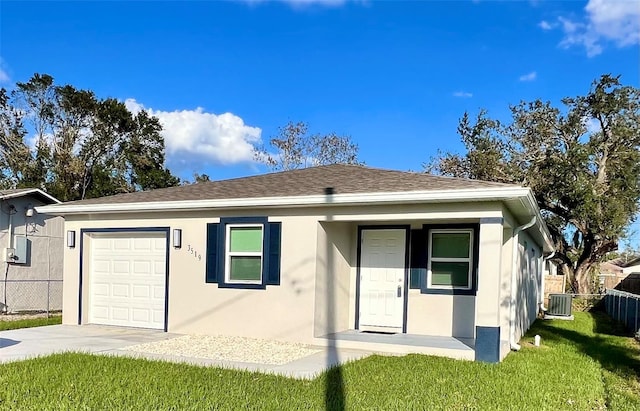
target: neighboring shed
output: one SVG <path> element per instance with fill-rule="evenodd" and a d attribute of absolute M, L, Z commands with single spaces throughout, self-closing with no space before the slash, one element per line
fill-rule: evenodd
<path fill-rule="evenodd" d="M 63 324 L 102 324 L 154 328 L 172 332 L 233 335 L 394 352 L 416 352 L 493 362 L 505 357 L 536 318 L 542 299 L 543 254 L 552 251 L 551 239 L 530 189 L 519 186 L 357 166 L 333 165 L 86 200 L 44 207 L 40 211 L 64 216 L 68 241 L 65 249 Z"/>
<path fill-rule="evenodd" d="M 40 206 L 60 203 L 57 199 L 38 189 L 27 188 L 19 189 L 0 190 L 0 260 L 3 266 L 0 282 L 0 312 L 36 311 L 61 310 L 62 304 L 63 232 L 65 223 L 61 217 L 38 213 L 35 208 Z"/>

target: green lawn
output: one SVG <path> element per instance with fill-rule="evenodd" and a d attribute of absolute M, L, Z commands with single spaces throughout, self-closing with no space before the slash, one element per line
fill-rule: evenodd
<path fill-rule="evenodd" d="M 27 328 L 43 326 L 48 325 L 61 324 L 61 315 L 56 315 L 48 318 L 44 317 L 40 318 L 36 318 L 15 320 L 4 320 L 0 318 L 0 331 L 16 329 L 23 328 Z"/>
<path fill-rule="evenodd" d="M 417 355 L 398 357 L 373 356 L 330 371 L 312 381 L 302 381 L 262 374 L 139 360 L 75 354 L 62 354 L 0 366 L 0 408 L 28 410 L 65 409 L 313 409 L 474 410 L 530 410 L 588 410 L 599 409 L 640 410 L 640 347 L 630 338 L 620 335 L 604 314 L 576 313 L 574 322 L 555 321 L 547 322 L 538 321 L 522 343 L 523 350 L 510 354 L 502 364 L 484 364 Z M 534 333 L 543 336 L 543 346 L 537 349 L 531 345 Z"/>

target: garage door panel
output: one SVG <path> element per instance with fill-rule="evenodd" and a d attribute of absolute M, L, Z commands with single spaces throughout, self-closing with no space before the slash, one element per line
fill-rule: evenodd
<path fill-rule="evenodd" d="M 166 238 L 164 234 L 152 233 L 116 234 L 96 236 L 91 239 L 90 289 L 89 322 L 102 324 L 164 329 L 166 284 Z"/>
<path fill-rule="evenodd" d="M 132 321 L 140 323 L 141 322 L 145 323 L 146 322 L 151 322 L 152 320 L 152 314 L 151 310 L 147 309 L 141 309 L 137 308 L 139 309 L 132 309 L 131 311 L 132 317 Z"/>
<path fill-rule="evenodd" d="M 153 317 L 153 322 L 157 323 L 158 322 L 163 322 L 164 320 L 164 310 L 157 310 L 157 309 L 152 311 Z"/>
<path fill-rule="evenodd" d="M 128 275 L 130 271 L 130 261 L 114 260 L 110 266 L 112 265 L 112 269 L 113 274 L 123 274 Z M 105 271 L 100 271 L 103 272 Z"/>
<path fill-rule="evenodd" d="M 109 284 L 101 283 L 94 283 L 92 289 L 92 294 L 97 297 L 107 297 L 111 295 L 110 290 L 111 288 Z"/>
<path fill-rule="evenodd" d="M 157 262 L 154 262 L 154 270 L 153 270 L 155 275 L 165 276 L 166 272 L 166 264 L 159 262 L 155 261 Z"/>
<path fill-rule="evenodd" d="M 152 243 L 151 239 L 145 238 L 137 238 L 133 240 L 133 245 L 132 249 L 136 251 L 152 251 Z"/>
<path fill-rule="evenodd" d="M 114 297 L 126 298 L 130 296 L 130 285 L 128 284 L 113 284 L 111 288 L 111 296 Z"/>
<path fill-rule="evenodd" d="M 94 318 L 99 319 L 108 319 L 109 317 L 109 307 L 105 305 L 96 304 L 92 306 L 92 309 Z"/>
<path fill-rule="evenodd" d="M 100 273 L 109 273 L 111 270 L 111 261 L 108 260 L 98 259 L 97 258 L 92 261 L 92 267 L 93 271 Z"/>
<path fill-rule="evenodd" d="M 160 287 L 156 286 L 153 289 L 153 297 L 157 299 L 164 299 L 165 297 L 165 291 L 164 287 Z"/>
<path fill-rule="evenodd" d="M 165 253 L 166 251 L 166 241 L 163 239 L 160 239 L 156 238 L 152 240 L 153 251 L 161 253 Z"/>
<path fill-rule="evenodd" d="M 134 285 L 133 288 L 133 295 L 132 293 L 133 298 L 148 298 L 152 297 L 151 292 L 151 286 L 145 285 Z"/>
<path fill-rule="evenodd" d="M 106 241 L 109 245 L 111 249 L 116 250 L 127 250 L 127 251 L 131 249 L 131 243 L 130 239 L 126 238 L 117 238 L 113 239 L 107 239 Z"/>
<path fill-rule="evenodd" d="M 152 261 L 146 260 L 136 260 L 133 266 L 133 270 L 132 274 L 138 276 L 146 276 L 153 275 L 152 268 L 154 265 Z"/>

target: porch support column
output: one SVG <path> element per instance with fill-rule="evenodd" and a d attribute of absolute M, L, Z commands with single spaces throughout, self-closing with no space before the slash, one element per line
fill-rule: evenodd
<path fill-rule="evenodd" d="M 479 249 L 477 275 L 476 314 L 475 322 L 476 328 L 475 351 L 475 360 L 494 363 L 500 362 L 500 298 L 501 256 L 503 240 L 503 218 L 499 217 L 480 219 L 479 242 Z"/>

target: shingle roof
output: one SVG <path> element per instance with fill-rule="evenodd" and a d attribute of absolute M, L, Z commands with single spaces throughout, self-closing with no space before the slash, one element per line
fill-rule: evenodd
<path fill-rule="evenodd" d="M 495 188 L 516 187 L 508 184 L 438 176 L 421 173 L 386 170 L 354 165 L 329 165 L 218 181 L 206 182 L 176 187 L 140 192 L 120 194 L 106 197 L 70 202 L 65 204 L 82 205 L 116 203 L 137 203 L 146 202 L 252 198 L 265 197 L 283 197 L 317 195 L 325 194 L 325 188 L 332 187 L 334 194 L 381 193 L 442 190 Z"/>
<path fill-rule="evenodd" d="M 629 258 L 627 257 L 617 257 L 617 258 L 610 260 L 609 260 L 605 263 L 609 264 L 614 265 L 618 267 L 625 268 L 631 266 L 636 265 L 640 263 L 640 257 Z"/>
<path fill-rule="evenodd" d="M 5 200 L 7 199 L 21 197 L 29 195 L 40 199 L 43 203 L 54 204 L 61 202 L 50 195 L 39 189 L 33 188 L 20 188 L 18 189 L 0 189 L 0 200 Z"/>
<path fill-rule="evenodd" d="M 9 197 L 13 197 L 18 194 L 25 192 L 30 192 L 34 190 L 33 188 L 22 188 L 18 189 L 0 189 L 0 198 Z"/>

